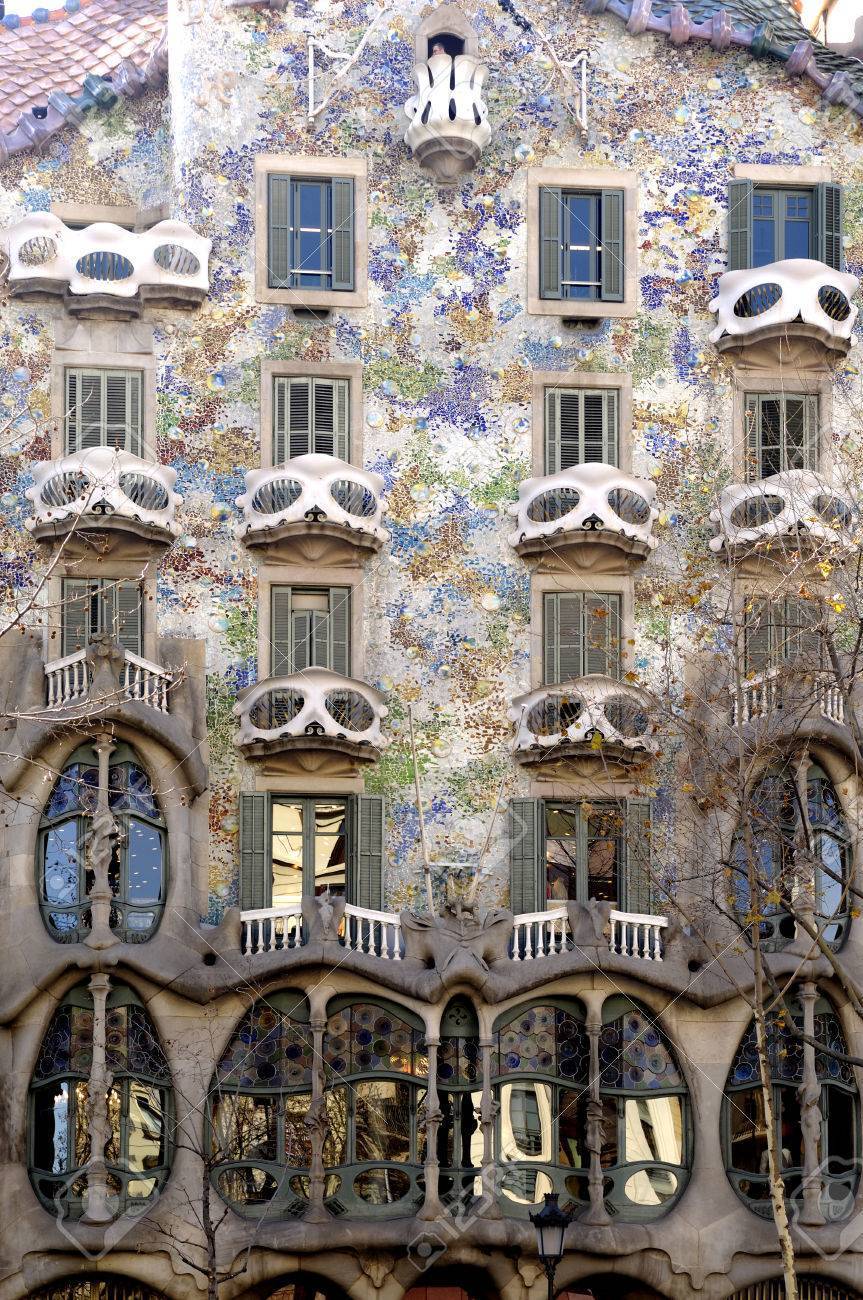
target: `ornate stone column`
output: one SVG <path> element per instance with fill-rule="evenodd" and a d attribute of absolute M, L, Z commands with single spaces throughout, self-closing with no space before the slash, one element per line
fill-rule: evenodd
<path fill-rule="evenodd" d="M 323 1147 L 329 1128 L 325 1097 L 326 1078 L 323 1063 L 323 1043 L 326 1021 L 313 1013 L 311 1020 L 313 1042 L 312 1097 L 310 1106 L 304 1122 L 309 1131 L 311 1148 L 309 1183 L 309 1206 L 304 1215 L 305 1220 L 313 1222 L 326 1222 L 330 1217 L 324 1205 L 326 1176 L 323 1158 Z"/>
<path fill-rule="evenodd" d="M 483 1074 L 480 1106 L 474 1110 L 481 1126 L 483 1143 L 482 1166 L 483 1218 L 501 1218 L 501 1213 L 497 1196 L 495 1151 L 494 1136 L 499 1105 L 492 1094 L 492 1062 L 494 1043 L 493 1039 L 480 1039 L 480 1046 Z"/>
<path fill-rule="evenodd" d="M 428 1060 L 428 1083 L 425 1100 L 423 1104 L 426 1134 L 426 1156 L 424 1165 L 425 1193 L 424 1202 L 416 1217 L 426 1220 L 435 1220 L 444 1212 L 439 1197 L 439 1178 L 440 1168 L 438 1156 L 438 1133 L 443 1116 L 440 1108 L 437 1083 L 439 1037 L 427 1038 Z"/>
<path fill-rule="evenodd" d="M 106 1005 L 111 983 L 108 974 L 96 973 L 91 976 L 88 987 L 93 999 L 92 1055 L 88 1087 L 88 1131 L 90 1143 L 90 1159 L 87 1166 L 86 1208 L 82 1218 L 83 1224 L 106 1225 L 116 1216 L 109 1203 L 110 1191 L 104 1153 L 110 1134 L 107 1098 L 113 1079 L 107 1067 L 107 1010 Z"/>
<path fill-rule="evenodd" d="M 120 833 L 118 825 L 110 811 L 109 798 L 109 772 L 110 756 L 116 743 L 109 732 L 100 732 L 93 741 L 98 760 L 99 780 L 96 810 L 85 850 L 85 859 L 93 873 L 93 883 L 88 895 L 91 907 L 91 929 L 84 942 L 91 947 L 99 950 L 114 946 L 119 941 L 110 928 L 110 915 L 112 899 L 109 877 L 109 869 Z"/>
<path fill-rule="evenodd" d="M 582 998 L 587 1004 L 586 1032 L 588 1036 L 590 1053 L 586 1143 L 590 1159 L 588 1180 L 590 1207 L 581 1221 L 593 1225 L 607 1225 L 611 1220 L 605 1205 L 603 1191 L 604 1182 L 601 1164 L 601 1156 L 603 1137 L 603 1110 L 600 1092 L 600 1037 L 602 1026 L 601 1009 L 602 999 L 588 995 Z"/>
<path fill-rule="evenodd" d="M 803 1081 L 798 1090 L 803 1141 L 803 1209 L 800 1221 L 809 1224 L 821 1224 L 825 1222 L 821 1207 L 822 1182 L 819 1174 L 822 1118 L 820 1108 L 821 1090 L 816 1067 L 816 1050 L 813 1044 L 806 1041 L 803 1046 Z M 807 981 L 800 988 L 799 995 L 803 1010 L 803 1032 L 809 1038 L 815 1038 L 815 1004 L 819 995 L 815 982 Z"/>

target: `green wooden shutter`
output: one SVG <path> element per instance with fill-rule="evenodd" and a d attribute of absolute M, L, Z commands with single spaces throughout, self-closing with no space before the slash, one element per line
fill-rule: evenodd
<path fill-rule="evenodd" d="M 105 445 L 105 388 L 106 372 L 102 371 L 79 369 L 78 373 L 78 401 L 77 442 L 76 449 L 81 451 Z"/>
<path fill-rule="evenodd" d="M 809 470 L 818 471 L 820 464 L 820 412 L 819 397 L 813 393 L 803 397 L 804 443 L 804 467 Z"/>
<path fill-rule="evenodd" d="M 338 458 L 348 462 L 350 458 L 350 386 L 347 380 L 339 379 L 332 382 L 334 394 L 334 447 L 333 454 Z"/>
<path fill-rule="evenodd" d="M 759 394 L 746 394 L 744 415 L 746 435 L 746 481 L 752 482 L 762 478 L 761 465 L 762 461 L 761 452 L 761 402 Z"/>
<path fill-rule="evenodd" d="M 620 596 L 614 593 L 604 595 L 586 595 L 584 599 L 584 673 L 589 674 L 599 674 L 618 678 L 620 669 Z"/>
<path fill-rule="evenodd" d="M 350 677 L 350 588 L 333 587 L 329 592 L 329 619 L 330 666 L 333 671 Z"/>
<path fill-rule="evenodd" d="M 626 823 L 621 906 L 623 910 L 633 913 L 653 914 L 656 909 L 656 892 L 651 879 L 651 838 L 650 834 L 651 816 L 650 800 L 631 799 L 626 801 Z"/>
<path fill-rule="evenodd" d="M 357 803 L 357 838 L 355 880 L 355 896 L 351 901 L 357 906 L 378 910 L 382 909 L 383 895 L 384 808 L 382 796 L 359 796 Z"/>
<path fill-rule="evenodd" d="M 309 453 L 314 449 L 313 438 L 313 404 L 312 381 L 308 379 L 292 379 L 289 384 L 288 424 L 289 430 L 289 456 L 292 458 Z"/>
<path fill-rule="evenodd" d="M 747 269 L 751 266 L 752 252 L 752 234 L 753 228 L 752 209 L 753 183 L 748 180 L 735 180 L 729 186 L 728 235 L 728 270 Z"/>
<path fill-rule="evenodd" d="M 584 463 L 607 463 L 607 451 L 608 445 L 606 421 L 606 407 L 605 394 L 601 391 L 584 391 L 582 395 L 583 407 L 582 427 L 583 431 L 583 440 L 582 459 Z"/>
<path fill-rule="evenodd" d="M 313 424 L 312 449 L 315 452 L 328 455 L 334 455 L 335 395 L 333 381 L 322 379 L 316 379 L 312 381 L 312 406 Z"/>
<path fill-rule="evenodd" d="M 540 297 L 544 299 L 561 299 L 562 293 L 563 200 L 561 188 L 541 186 L 539 190 L 539 271 Z"/>
<path fill-rule="evenodd" d="M 80 440 L 80 371 L 70 368 L 65 371 L 65 427 L 66 453 L 72 453 L 78 449 Z"/>
<path fill-rule="evenodd" d="M 273 465 L 279 465 L 287 461 L 289 454 L 289 424 L 288 420 L 289 400 L 289 380 L 284 377 L 275 377 L 273 383 L 273 453 L 272 457 Z"/>
<path fill-rule="evenodd" d="M 564 467 L 561 443 L 562 399 L 570 396 L 555 388 L 546 388 L 544 396 L 544 442 L 545 474 L 554 474 Z"/>
<path fill-rule="evenodd" d="M 105 629 L 110 631 L 112 624 L 116 630 L 116 638 L 124 649 L 140 656 L 143 652 L 143 593 L 140 583 L 132 581 L 123 581 L 109 585 L 113 595 L 113 603 L 116 616 L 111 625 L 105 623 Z"/>
<path fill-rule="evenodd" d="M 352 178 L 334 177 L 332 181 L 332 289 L 351 292 L 354 288 L 355 277 L 354 254 L 355 237 L 354 232 L 354 182 Z"/>
<path fill-rule="evenodd" d="M 604 459 L 605 463 L 615 466 L 619 465 L 619 397 L 617 389 L 606 389 L 604 393 L 604 436 L 605 442 Z"/>
<path fill-rule="evenodd" d="M 271 591 L 270 667 L 270 676 L 275 677 L 289 674 L 293 671 L 291 657 L 292 652 L 291 617 L 292 594 L 290 587 L 280 586 L 272 586 Z"/>
<path fill-rule="evenodd" d="M 327 616 L 319 611 L 293 609 L 293 593 L 290 620 L 291 632 L 289 662 L 289 671 L 293 673 L 300 672 L 312 666 L 326 666 L 326 646 L 322 651 L 322 663 L 314 658 L 316 649 L 320 650 L 320 630 L 316 641 L 316 622 L 325 622 Z"/>
<path fill-rule="evenodd" d="M 290 177 L 283 175 L 269 175 L 268 180 L 267 240 L 268 256 L 268 286 L 278 288 L 290 288 L 290 258 L 289 254 L 291 234 L 290 215 Z"/>
<path fill-rule="evenodd" d="M 239 893 L 240 907 L 242 911 L 266 908 L 272 906 L 272 865 L 267 849 L 269 810 L 269 796 L 264 793 L 241 793 L 240 798 L 240 876 Z"/>
<path fill-rule="evenodd" d="M 106 371 L 104 377 L 104 416 L 103 421 L 104 435 L 103 440 L 106 445 L 119 450 L 125 450 L 140 456 L 141 444 L 141 377 L 139 373 L 120 371 Z"/>
<path fill-rule="evenodd" d="M 61 656 L 64 657 L 85 647 L 89 641 L 91 580 L 76 578 L 66 578 L 62 580 L 61 609 Z"/>
<path fill-rule="evenodd" d="M 545 910 L 545 887 L 542 848 L 543 835 L 542 830 L 543 803 L 540 799 L 511 799 L 509 812 L 510 860 L 510 910 L 516 915 Z"/>
<path fill-rule="evenodd" d="M 841 185 L 822 183 L 815 186 L 815 257 L 833 269 L 840 271 L 844 269 L 843 228 L 843 193 Z"/>
<path fill-rule="evenodd" d="M 545 620 L 544 624 L 546 683 L 566 682 L 583 675 L 583 642 L 582 637 L 583 599 L 580 593 L 547 593 L 544 598 Z"/>
<path fill-rule="evenodd" d="M 744 670 L 747 675 L 762 672 L 771 666 L 772 641 L 771 628 L 771 610 L 769 601 L 761 599 L 748 601 L 748 608 L 744 615 Z"/>
<path fill-rule="evenodd" d="M 601 300 L 606 301 L 622 302 L 624 298 L 625 278 L 624 251 L 624 192 L 620 190 L 603 190 L 601 196 L 601 256 L 600 260 Z"/>
<path fill-rule="evenodd" d="M 802 660 L 806 665 L 814 668 L 820 666 L 822 653 L 820 629 L 821 608 L 818 602 L 810 599 L 791 597 L 784 601 L 784 657 L 788 660 Z"/>

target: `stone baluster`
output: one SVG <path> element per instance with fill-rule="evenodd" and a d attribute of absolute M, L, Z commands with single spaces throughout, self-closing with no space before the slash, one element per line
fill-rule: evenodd
<path fill-rule="evenodd" d="M 95 736 L 94 745 L 98 760 L 98 786 L 97 805 L 85 851 L 88 864 L 93 876 L 93 882 L 88 894 L 91 912 L 91 925 L 85 943 L 92 948 L 102 950 L 119 942 L 110 927 L 112 896 L 109 874 L 110 866 L 120 835 L 120 829 L 110 810 L 109 797 L 109 763 L 115 742 L 109 733 L 103 732 Z"/>
<path fill-rule="evenodd" d="M 425 1195 L 423 1204 L 417 1215 L 419 1219 L 434 1220 L 441 1216 L 443 1209 L 439 1197 L 439 1181 L 440 1167 L 438 1153 L 438 1135 L 443 1116 L 440 1108 L 437 1083 L 438 1055 L 440 1040 L 436 1038 L 427 1038 L 428 1058 L 428 1085 L 423 1105 L 425 1117 L 426 1149 L 424 1168 L 425 1188 Z"/>
<path fill-rule="evenodd" d="M 108 1108 L 108 1096 L 113 1080 L 107 1065 L 107 999 L 111 984 L 109 975 L 96 973 L 91 976 L 88 987 L 93 999 L 92 1052 L 88 1088 L 88 1130 L 90 1146 L 90 1157 L 87 1167 L 86 1207 L 82 1219 L 83 1223 L 100 1226 L 110 1223 L 116 1215 L 110 1204 L 111 1192 L 104 1158 L 105 1148 L 111 1136 Z"/>
<path fill-rule="evenodd" d="M 604 1181 L 601 1163 L 603 1136 L 603 1109 L 600 1091 L 600 1038 L 602 1027 L 601 1010 L 602 1002 L 601 995 L 587 993 L 583 999 L 587 1006 L 586 1030 L 589 1042 L 589 1087 L 587 1107 L 587 1126 L 586 1143 L 590 1161 L 588 1182 L 590 1206 L 582 1221 L 594 1225 L 604 1225 L 610 1222 L 603 1195 Z"/>
<path fill-rule="evenodd" d="M 482 1090 L 480 1104 L 475 1113 L 480 1123 L 483 1143 L 482 1164 L 482 1184 L 483 1218 L 501 1218 L 501 1212 L 498 1204 L 495 1153 L 495 1128 L 499 1105 L 493 1095 L 492 1086 L 494 1039 L 480 1039 L 480 1046 L 482 1065 Z"/>
<path fill-rule="evenodd" d="M 822 1116 L 820 1108 L 821 1090 L 816 1067 L 816 1049 L 811 1042 L 803 1042 L 803 1081 L 798 1091 L 803 1141 L 803 1209 L 800 1221 L 809 1224 L 821 1224 L 825 1222 L 821 1207 L 822 1184 L 819 1172 Z M 811 1040 L 815 1034 L 815 1004 L 819 993 L 814 982 L 807 981 L 800 988 L 799 996 L 803 1009 L 803 1033 Z"/>

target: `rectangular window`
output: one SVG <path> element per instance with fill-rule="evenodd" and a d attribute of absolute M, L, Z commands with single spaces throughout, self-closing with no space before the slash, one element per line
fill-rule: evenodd
<path fill-rule="evenodd" d="M 344 895 L 346 886 L 347 840 L 347 806 L 345 801 L 274 796 L 271 805 L 271 841 L 272 907 L 299 907 L 302 897 L 321 894 L 328 888 L 333 894 Z"/>
<path fill-rule="evenodd" d="M 554 684 L 593 674 L 599 674 L 616 678 L 620 676 L 621 647 L 621 596 L 616 593 L 555 593 L 544 594 L 543 608 L 544 684 Z"/>
<path fill-rule="evenodd" d="M 753 267 L 763 266 L 783 259 L 799 258 L 808 259 L 814 256 L 813 190 L 798 190 L 766 189 L 756 185 L 753 195 Z"/>
<path fill-rule="evenodd" d="M 540 297 L 595 301 L 623 301 L 624 281 L 623 254 L 623 230 L 624 192 L 620 190 L 574 190 L 542 185 L 539 190 L 540 224 Z"/>
<path fill-rule="evenodd" d="M 810 187 L 786 187 L 757 184 L 750 180 L 735 180 L 730 184 L 728 226 L 729 248 L 728 258 L 730 270 L 762 267 L 785 259 L 815 259 L 836 270 L 843 270 L 843 198 L 841 186 L 830 183 L 820 183 Z"/>
<path fill-rule="evenodd" d="M 316 667 L 327 668 L 344 676 L 350 676 L 350 589 L 346 587 L 298 588 L 283 586 L 272 586 L 271 594 L 271 676 L 277 677 Z"/>
<path fill-rule="evenodd" d="M 95 638 L 102 635 L 110 635 L 126 650 L 139 656 L 143 654 L 143 592 L 139 582 L 102 579 L 66 578 L 62 581 L 61 611 L 62 653 L 64 657 L 86 647 Z"/>
<path fill-rule="evenodd" d="M 617 389 L 569 389 L 549 387 L 545 389 L 545 473 L 550 474 L 585 463 L 619 464 L 619 406 Z"/>
<path fill-rule="evenodd" d="M 755 675 L 793 661 L 804 661 L 807 667 L 815 669 L 821 667 L 822 649 L 819 628 L 823 607 L 816 601 L 793 597 L 782 600 L 752 599 L 744 612 L 744 668 L 747 675 Z"/>
<path fill-rule="evenodd" d="M 352 177 L 310 178 L 272 174 L 268 178 L 268 285 L 272 288 L 353 291 L 355 278 L 354 225 L 354 183 Z"/>
<path fill-rule="evenodd" d="M 622 873 L 624 860 L 626 827 L 626 804 L 620 801 L 596 802 L 586 804 L 546 804 L 546 897 L 549 905 L 553 906 L 570 900 L 583 902 L 592 899 L 618 902 L 622 897 Z"/>
<path fill-rule="evenodd" d="M 819 398 L 814 395 L 747 393 L 745 397 L 745 411 L 747 462 L 747 478 L 752 481 L 792 469 L 818 470 L 819 466 Z"/>
<path fill-rule="evenodd" d="M 297 378 L 276 375 L 273 382 L 273 464 L 281 464 L 294 457 L 310 453 L 326 454 L 347 461 L 350 457 L 349 422 L 350 392 L 348 379 Z"/>
<path fill-rule="evenodd" d="M 106 446 L 138 456 L 142 455 L 142 373 L 138 371 L 80 368 L 65 369 L 64 413 L 66 453 Z"/>

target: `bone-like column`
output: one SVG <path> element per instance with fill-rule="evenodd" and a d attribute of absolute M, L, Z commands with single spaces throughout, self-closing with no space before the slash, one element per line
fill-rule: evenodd
<path fill-rule="evenodd" d="M 418 1213 L 417 1218 L 432 1220 L 437 1218 L 444 1212 L 439 1197 L 439 1182 L 440 1166 L 438 1156 L 438 1135 L 443 1116 L 440 1106 L 437 1083 L 438 1057 L 440 1042 L 439 1038 L 428 1038 L 427 1042 L 428 1056 L 428 1082 L 425 1099 L 423 1103 L 426 1138 L 426 1147 L 424 1167 L 425 1191 L 424 1203 Z"/>
<path fill-rule="evenodd" d="M 825 1222 L 821 1207 L 822 1184 L 819 1172 L 822 1117 L 820 1107 L 821 1090 L 816 1067 L 816 1050 L 812 1042 L 803 1041 L 803 1080 L 798 1092 L 800 1101 L 801 1127 L 803 1139 L 803 1209 L 800 1221 L 810 1224 L 821 1224 Z M 808 981 L 802 984 L 799 994 L 803 1009 L 803 1031 L 807 1039 L 813 1039 L 815 1031 L 815 1004 L 819 993 L 815 983 Z"/>
<path fill-rule="evenodd" d="M 320 1222 L 328 1220 L 329 1216 L 324 1206 L 325 1185 L 326 1179 L 323 1157 L 323 1148 L 329 1127 L 326 1108 L 325 1091 L 326 1079 L 323 1064 L 323 1041 L 326 1021 L 314 1015 L 311 1021 L 313 1041 L 312 1097 L 309 1110 L 304 1120 L 310 1135 L 311 1153 L 309 1183 L 309 1207 L 304 1216 L 307 1221 Z"/>
<path fill-rule="evenodd" d="M 110 1223 L 115 1216 L 109 1202 L 110 1190 L 104 1152 L 111 1134 L 108 1112 L 108 1096 L 113 1080 L 107 1064 L 107 999 L 111 984 L 108 974 L 96 973 L 91 976 L 88 987 L 93 1000 L 92 1053 L 89 1079 L 88 1116 L 88 1130 L 90 1145 L 90 1160 L 87 1166 L 86 1208 L 82 1218 L 83 1223 L 98 1225 Z"/>
<path fill-rule="evenodd" d="M 109 772 L 110 758 L 115 742 L 108 732 L 97 734 L 93 745 L 98 759 L 98 786 L 97 805 L 85 851 L 93 877 L 93 883 L 88 895 L 91 907 L 91 927 L 85 943 L 92 948 L 103 949 L 116 944 L 118 940 L 109 927 L 112 898 L 109 876 L 109 869 L 120 834 L 120 829 L 110 810 L 109 797 Z"/>
<path fill-rule="evenodd" d="M 595 1225 L 603 1225 L 610 1222 L 603 1194 L 604 1182 L 601 1164 L 601 1156 L 603 1136 L 603 1109 L 601 1095 L 600 1037 L 602 1028 L 601 999 L 588 993 L 584 997 L 587 1007 L 586 1031 L 589 1043 L 589 1093 L 587 1105 L 587 1124 L 586 1143 L 589 1156 L 589 1172 L 588 1181 L 590 1205 L 583 1221 Z"/>

